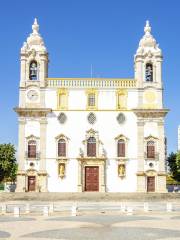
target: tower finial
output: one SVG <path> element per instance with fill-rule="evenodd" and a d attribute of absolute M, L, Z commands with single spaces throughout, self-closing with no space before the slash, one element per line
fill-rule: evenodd
<path fill-rule="evenodd" d="M 150 33 L 149 34 L 152 32 L 151 31 L 151 27 L 149 23 L 149 19 L 148 21 L 147 19 L 146 24 L 144 28 L 145 35 L 146 34 Z"/>
<path fill-rule="evenodd" d="M 37 18 L 34 19 L 34 24 L 32 25 L 32 29 L 34 34 L 38 34 L 39 30 L 39 26 L 37 20 Z"/>

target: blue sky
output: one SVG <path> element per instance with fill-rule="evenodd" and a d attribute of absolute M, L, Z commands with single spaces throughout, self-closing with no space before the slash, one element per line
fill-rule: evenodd
<path fill-rule="evenodd" d="M 143 34 L 143 30 L 146 19 L 150 20 L 153 34 L 163 51 L 164 59 L 163 65 L 164 99 L 164 106 L 171 110 L 166 118 L 166 134 L 168 138 L 168 152 L 176 151 L 177 147 L 177 128 L 180 123 L 180 30 L 180 1 L 176 0 L 171 1 L 157 0 L 146 1 L 142 0 L 56 0 L 33 0 L 29 1 L 19 0 L 7 0 L 1 2 L 0 27 L 1 32 L 0 43 L 1 62 L 0 73 L 1 90 L 0 99 L 0 114 L 1 118 L 0 131 L 0 143 L 5 143 L 10 142 L 17 145 L 17 141 L 18 125 L 16 113 L 13 112 L 13 107 L 18 106 L 19 66 L 19 52 L 22 45 L 31 31 L 31 26 L 35 17 L 37 17 L 40 27 L 40 32 L 44 39 L 45 43 L 50 55 L 49 74 L 50 77 L 90 77 L 91 67 L 93 63 L 93 77 L 112 77 L 123 78 L 134 77 L 133 60 L 139 41 Z"/>

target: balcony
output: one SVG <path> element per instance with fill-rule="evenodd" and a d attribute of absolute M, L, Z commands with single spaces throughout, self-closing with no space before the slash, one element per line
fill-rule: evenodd
<path fill-rule="evenodd" d="M 25 156 L 26 160 L 40 160 L 40 152 L 36 152 L 35 156 L 34 154 L 32 155 L 28 154 L 28 152 L 25 152 Z"/>
<path fill-rule="evenodd" d="M 151 156 L 148 156 L 147 152 L 144 152 L 144 156 L 145 160 L 157 160 L 155 161 L 159 160 L 159 153 L 155 152 L 155 154 Z"/>

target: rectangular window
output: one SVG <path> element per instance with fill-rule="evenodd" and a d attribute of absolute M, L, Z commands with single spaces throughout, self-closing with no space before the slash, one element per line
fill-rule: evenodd
<path fill-rule="evenodd" d="M 36 158 L 36 145 L 28 145 L 28 158 Z"/>
<path fill-rule="evenodd" d="M 57 108 L 60 109 L 67 109 L 67 103 L 68 99 L 67 101 L 68 96 L 67 91 L 63 89 L 59 89 L 57 95 Z"/>
<path fill-rule="evenodd" d="M 154 146 L 147 146 L 147 158 L 153 158 L 154 160 L 155 156 L 155 150 Z"/>
<path fill-rule="evenodd" d="M 127 90 L 123 89 L 122 90 L 118 90 L 116 94 L 117 98 L 116 96 L 116 103 L 117 109 L 127 109 Z"/>
<path fill-rule="evenodd" d="M 88 106 L 90 107 L 94 107 L 96 105 L 95 102 L 95 94 L 94 93 L 90 93 L 88 96 Z"/>

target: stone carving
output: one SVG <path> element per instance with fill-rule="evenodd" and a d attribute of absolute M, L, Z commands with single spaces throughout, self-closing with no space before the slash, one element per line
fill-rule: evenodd
<path fill-rule="evenodd" d="M 117 120 L 119 124 L 123 124 L 124 123 L 126 119 L 124 114 L 123 113 L 119 113 L 116 119 L 117 119 Z"/>
<path fill-rule="evenodd" d="M 58 116 L 58 119 L 61 124 L 64 124 L 66 122 L 67 118 L 67 117 L 64 113 L 60 113 Z"/>
<path fill-rule="evenodd" d="M 93 125 L 96 121 L 96 117 L 94 113 L 91 112 L 91 114 L 90 112 L 87 118 L 89 123 Z"/>

